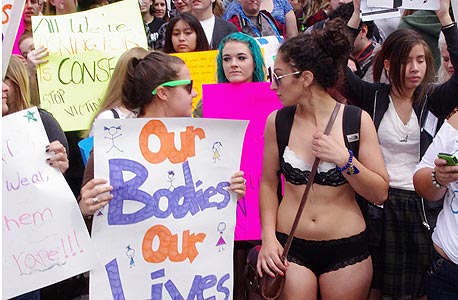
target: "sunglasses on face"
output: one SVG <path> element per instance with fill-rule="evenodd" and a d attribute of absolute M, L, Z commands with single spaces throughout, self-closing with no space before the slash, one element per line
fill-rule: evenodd
<path fill-rule="evenodd" d="M 192 92 L 193 86 L 193 80 L 175 80 L 173 81 L 169 81 L 161 84 L 152 91 L 152 95 L 156 95 L 157 93 L 157 89 L 160 87 L 170 87 L 185 86 L 186 89 L 189 94 L 193 93 Z"/>
<path fill-rule="evenodd" d="M 296 75 L 302 73 L 301 71 L 297 71 L 290 73 L 278 76 L 269 66 L 268 70 L 269 76 L 268 74 L 271 83 L 274 81 L 277 87 L 280 86 L 280 80 L 285 77 L 293 75 Z"/>

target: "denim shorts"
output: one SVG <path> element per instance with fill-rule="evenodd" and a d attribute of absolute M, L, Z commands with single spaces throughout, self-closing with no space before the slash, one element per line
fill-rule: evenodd
<path fill-rule="evenodd" d="M 444 258 L 437 253 L 436 253 L 434 257 L 433 261 L 428 271 L 427 283 L 426 284 L 426 289 L 428 300 L 458 300 L 458 265 Z"/>

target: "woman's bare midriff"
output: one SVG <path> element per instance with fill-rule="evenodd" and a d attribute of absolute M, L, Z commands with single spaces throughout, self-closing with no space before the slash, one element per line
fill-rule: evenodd
<path fill-rule="evenodd" d="M 360 209 L 356 201 L 354 192 L 350 185 L 346 184 L 338 187 L 325 186 L 314 184 L 311 189 L 300 220 L 294 236 L 308 240 L 326 240 L 337 239 L 354 235 L 363 231 L 365 227 L 365 223 Z M 279 206 L 277 220 L 277 231 L 289 234 L 306 185 L 292 185 L 288 183 L 285 186 L 284 196 Z"/>

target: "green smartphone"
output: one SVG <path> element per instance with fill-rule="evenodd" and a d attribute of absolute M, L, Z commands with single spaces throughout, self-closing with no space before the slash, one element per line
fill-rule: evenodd
<path fill-rule="evenodd" d="M 446 153 L 439 153 L 437 157 L 443 159 L 447 161 L 447 166 L 457 166 L 458 164 L 458 159 L 455 155 Z"/>

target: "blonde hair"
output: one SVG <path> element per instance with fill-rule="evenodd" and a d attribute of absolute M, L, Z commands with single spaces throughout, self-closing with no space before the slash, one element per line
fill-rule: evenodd
<path fill-rule="evenodd" d="M 14 86 L 10 86 L 10 89 L 14 89 L 17 95 L 17 99 L 8 99 L 8 114 L 20 111 L 26 109 L 30 107 L 30 91 L 28 75 L 26 68 L 22 60 L 16 55 L 11 55 L 5 78 L 9 80 L 14 83 Z"/>
<path fill-rule="evenodd" d="M 441 62 L 440 67 L 438 71 L 438 75 L 437 82 L 439 83 L 443 83 L 449 80 L 451 76 L 450 75 L 444 65 L 443 58 L 441 54 Z M 443 47 L 447 47 L 447 45 L 445 39 L 445 38 L 442 32 L 440 32 L 439 41 L 438 43 L 439 49 L 442 52 Z"/>
<path fill-rule="evenodd" d="M 140 59 L 145 57 L 149 52 L 149 51 L 141 47 L 134 47 L 126 51 L 119 57 L 102 101 L 102 102 L 93 118 L 89 124 L 92 125 L 96 117 L 102 112 L 116 107 L 122 105 L 121 101 L 122 97 L 122 86 L 125 78 L 127 67 L 127 63 L 134 57 Z M 89 128 L 84 134 L 85 137 L 89 136 L 90 130 Z"/>
<path fill-rule="evenodd" d="M 328 0 L 306 0 L 304 4 L 304 21 L 308 20 L 308 18 L 309 18 L 317 13 L 321 10 L 326 10 L 331 7 L 330 6 L 330 1 Z"/>
<path fill-rule="evenodd" d="M 225 10 L 224 8 L 221 0 L 215 0 L 213 10 L 213 14 L 218 17 L 220 17 L 222 18 L 225 12 Z"/>

